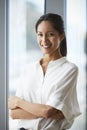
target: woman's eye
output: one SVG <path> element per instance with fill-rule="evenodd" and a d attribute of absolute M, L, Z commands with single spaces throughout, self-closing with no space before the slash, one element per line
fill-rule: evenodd
<path fill-rule="evenodd" d="M 49 33 L 48 36 L 51 37 L 49 36 L 54 36 L 54 34 L 53 33 Z"/>
<path fill-rule="evenodd" d="M 41 37 L 44 35 L 40 34 L 36 34 Z"/>

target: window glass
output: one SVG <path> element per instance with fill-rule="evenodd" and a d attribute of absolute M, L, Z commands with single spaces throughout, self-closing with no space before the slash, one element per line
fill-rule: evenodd
<path fill-rule="evenodd" d="M 37 44 L 35 30 L 35 23 L 38 18 L 44 13 L 44 0 L 37 0 L 39 1 L 33 0 L 9 0 L 9 96 L 11 96 L 15 95 L 16 88 L 18 87 L 20 79 L 21 74 L 26 65 L 27 64 L 32 61 L 34 61 L 42 55 L 39 48 Z M 16 121 L 13 122 L 12 118 L 11 120 L 10 118 L 9 125 L 9 129 L 12 130 L 16 130 L 15 125 L 16 127 Z"/>
<path fill-rule="evenodd" d="M 77 118 L 74 124 L 70 130 L 86 130 L 86 99 L 86 72 L 85 68 L 86 64 L 86 56 L 85 52 L 86 44 L 86 0 L 67 0 L 67 34 L 68 50 L 68 59 L 69 59 L 76 64 L 79 68 L 78 84 L 77 87 L 78 98 L 82 115 Z"/>

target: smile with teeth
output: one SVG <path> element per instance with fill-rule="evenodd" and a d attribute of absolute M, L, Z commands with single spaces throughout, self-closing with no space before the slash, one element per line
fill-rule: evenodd
<path fill-rule="evenodd" d="M 52 45 L 43 45 L 43 48 L 47 49 Z"/>

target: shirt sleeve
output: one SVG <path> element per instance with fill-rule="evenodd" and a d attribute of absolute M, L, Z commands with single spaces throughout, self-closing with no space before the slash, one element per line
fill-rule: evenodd
<path fill-rule="evenodd" d="M 78 69 L 79 68 L 75 67 L 71 69 L 66 73 L 66 74 L 61 80 L 59 83 L 55 85 L 55 89 L 54 90 L 50 95 L 48 100 L 46 104 L 51 106 L 57 109 L 62 111 L 67 121 L 69 122 L 73 120 L 75 120 L 73 119 L 81 114 L 80 111 L 78 102 L 77 97 L 76 87 L 77 81 Z"/>

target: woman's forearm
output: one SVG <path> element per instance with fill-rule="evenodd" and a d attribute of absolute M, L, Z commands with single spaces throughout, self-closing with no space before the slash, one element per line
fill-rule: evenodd
<path fill-rule="evenodd" d="M 19 100 L 17 106 L 21 108 L 21 109 L 25 109 L 24 110 L 33 114 L 40 118 L 41 117 L 42 117 L 46 118 L 48 109 L 50 109 L 50 106 L 44 105 L 43 104 L 31 103 L 27 101 L 23 100 Z"/>
<path fill-rule="evenodd" d="M 64 116 L 62 112 L 56 109 L 51 106 L 43 104 L 33 103 L 26 101 L 18 97 L 14 96 L 15 97 L 11 97 L 8 102 L 8 105 L 9 109 L 14 110 L 15 109 L 16 110 L 18 108 L 22 109 L 28 113 L 30 113 L 36 117 L 34 118 L 41 118 L 39 117 L 45 118 L 60 119 L 60 120 L 64 118 Z M 13 115 L 15 115 L 14 113 Z"/>
<path fill-rule="evenodd" d="M 24 100 L 20 100 L 18 104 L 18 108 L 19 107 L 23 109 L 28 112 L 32 113 L 32 114 L 36 115 L 36 117 L 50 118 L 55 119 L 60 119 L 58 120 L 64 119 L 64 116 L 62 112 L 48 105 L 34 103 L 30 103 L 30 102 Z"/>
<path fill-rule="evenodd" d="M 10 111 L 10 115 L 12 119 L 36 119 L 37 117 L 37 116 L 32 114 L 28 112 L 23 110 L 23 109 L 18 108 Z"/>

